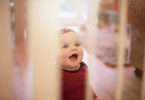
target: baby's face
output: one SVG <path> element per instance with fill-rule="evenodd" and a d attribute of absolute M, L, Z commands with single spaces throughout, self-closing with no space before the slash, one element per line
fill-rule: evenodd
<path fill-rule="evenodd" d="M 74 68 L 78 66 L 82 60 L 83 56 L 83 53 L 82 44 L 79 38 L 76 33 L 72 32 L 66 32 L 68 33 L 61 34 L 60 39 L 61 48 L 60 51 L 60 58 L 59 58 L 61 66 L 65 68 Z"/>

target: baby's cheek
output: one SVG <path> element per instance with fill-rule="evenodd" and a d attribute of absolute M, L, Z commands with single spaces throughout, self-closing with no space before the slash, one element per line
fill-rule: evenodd
<path fill-rule="evenodd" d="M 64 56 L 62 52 L 61 54 L 59 54 L 58 58 L 59 62 L 63 62 L 63 61 L 65 57 L 65 54 Z"/>
<path fill-rule="evenodd" d="M 83 56 L 83 49 L 80 50 L 82 51 L 80 51 Z"/>
<path fill-rule="evenodd" d="M 66 54 L 62 54 L 61 60 L 66 60 L 68 56 Z"/>

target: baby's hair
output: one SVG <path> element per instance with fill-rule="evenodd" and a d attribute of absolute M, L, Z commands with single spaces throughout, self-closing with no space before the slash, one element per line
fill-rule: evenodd
<path fill-rule="evenodd" d="M 60 35 L 70 32 L 76 33 L 79 38 L 80 38 L 80 37 L 74 29 L 68 28 L 64 28 L 60 29 Z M 81 43 L 82 45 L 82 41 L 81 39 Z"/>
<path fill-rule="evenodd" d="M 62 34 L 70 32 L 72 32 L 77 33 L 72 29 L 68 28 L 64 28 L 60 30 L 61 35 Z"/>

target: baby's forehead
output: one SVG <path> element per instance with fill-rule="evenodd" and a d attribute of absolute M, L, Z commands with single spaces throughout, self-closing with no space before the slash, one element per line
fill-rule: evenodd
<path fill-rule="evenodd" d="M 64 29 L 61 29 L 60 33 L 63 34 L 70 32 L 72 32 L 77 33 L 72 29 L 66 28 L 62 28 Z"/>
<path fill-rule="evenodd" d="M 76 34 L 78 33 L 72 32 L 66 32 L 68 33 L 61 34 L 60 38 L 61 42 L 81 42 L 81 41 L 78 35 Z"/>
<path fill-rule="evenodd" d="M 60 35 L 60 38 L 62 40 L 62 39 L 65 39 L 67 41 L 67 40 L 69 41 L 68 39 L 75 39 L 75 40 L 81 41 L 80 35 L 78 34 L 78 32 L 76 32 L 74 29 L 70 29 L 70 28 L 64 28 L 60 30 L 60 34 L 59 35 Z M 67 38 L 69 38 L 67 39 Z"/>
<path fill-rule="evenodd" d="M 79 37 L 77 33 L 72 31 L 68 32 L 61 34 L 61 36 L 72 36 Z"/>

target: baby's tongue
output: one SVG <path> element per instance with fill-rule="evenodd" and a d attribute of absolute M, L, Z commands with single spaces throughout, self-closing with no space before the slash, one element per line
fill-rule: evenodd
<path fill-rule="evenodd" d="M 73 61 L 77 59 L 77 55 L 75 54 L 69 57 L 69 59 Z"/>

